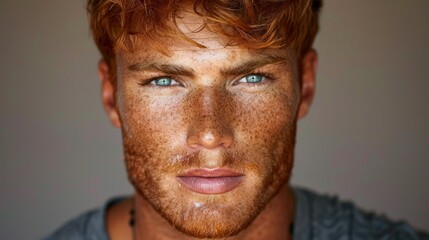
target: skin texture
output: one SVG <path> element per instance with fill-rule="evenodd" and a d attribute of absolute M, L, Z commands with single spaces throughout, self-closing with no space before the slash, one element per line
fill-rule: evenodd
<path fill-rule="evenodd" d="M 297 120 L 308 112 L 314 93 L 314 83 L 317 55 L 313 50 L 298 59 L 293 49 L 271 49 L 255 50 L 225 45 L 228 41 L 207 30 L 193 32 L 202 21 L 195 15 L 185 14 L 179 25 L 185 34 L 207 47 L 202 49 L 180 40 L 160 38 L 169 48 L 168 56 L 140 41 L 136 52 L 131 53 L 121 49 L 116 53 L 117 73 L 116 85 L 112 82 L 111 70 L 105 62 L 99 63 L 99 71 L 102 82 L 103 103 L 111 122 L 122 130 L 125 159 L 129 179 L 135 188 L 136 232 L 137 239 L 176 239 L 209 238 L 248 239 L 289 239 L 288 225 L 293 219 L 293 195 L 287 184 L 292 170 Z M 209 195 L 192 192 L 181 185 L 176 177 L 194 168 L 228 168 L 243 174 L 243 181 L 236 189 L 222 194 Z M 108 216 L 109 233 L 114 237 L 116 231 L 126 231 L 124 226 L 116 228 L 115 219 L 124 219 L 123 210 L 116 210 Z M 170 86 L 157 86 L 155 80 L 165 77 L 174 80 Z M 246 83 L 246 76 L 257 76 L 261 81 L 257 83 Z"/>

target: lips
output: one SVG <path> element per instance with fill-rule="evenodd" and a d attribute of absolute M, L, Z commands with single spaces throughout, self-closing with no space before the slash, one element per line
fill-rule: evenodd
<path fill-rule="evenodd" d="M 177 180 L 185 187 L 191 191 L 202 194 L 220 194 L 225 193 L 231 191 L 237 187 L 242 182 L 244 175 L 240 173 L 234 171 L 230 169 L 226 169 L 195 169 L 188 171 L 184 174 L 177 177 Z"/>

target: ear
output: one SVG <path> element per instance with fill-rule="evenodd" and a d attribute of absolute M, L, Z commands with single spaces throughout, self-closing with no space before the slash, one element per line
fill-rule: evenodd
<path fill-rule="evenodd" d="M 301 87 L 300 92 L 301 94 L 299 110 L 298 114 L 298 118 L 303 118 L 308 112 L 314 97 L 315 91 L 315 81 L 318 62 L 318 58 L 317 53 L 314 49 L 311 49 L 305 53 L 302 58 L 301 67 Z"/>
<path fill-rule="evenodd" d="M 102 85 L 102 102 L 105 110 L 112 124 L 116 127 L 120 128 L 121 126 L 118 111 L 116 106 L 115 93 L 115 87 L 112 81 L 110 68 L 105 60 L 100 60 L 98 67 L 98 72 Z"/>

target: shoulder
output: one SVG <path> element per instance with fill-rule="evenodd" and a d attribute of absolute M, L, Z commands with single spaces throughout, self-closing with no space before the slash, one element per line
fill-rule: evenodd
<path fill-rule="evenodd" d="M 297 201 L 297 213 L 296 220 L 297 224 L 302 225 L 296 227 L 297 232 L 303 236 L 296 239 L 313 239 L 324 240 L 347 239 L 364 240 L 368 239 L 415 240 L 429 240 L 429 235 L 414 230 L 411 226 L 404 222 L 393 222 L 384 217 L 359 209 L 353 203 L 341 201 L 336 197 L 320 195 L 311 191 L 299 188 L 294 188 Z"/>
<path fill-rule="evenodd" d="M 53 233 L 49 236 L 42 240 L 77 240 L 81 239 L 94 240 L 108 240 L 105 222 L 106 211 L 108 207 L 124 199 L 123 197 L 119 197 L 107 201 L 103 207 L 97 208 L 86 212 L 74 218 L 67 222 Z"/>
<path fill-rule="evenodd" d="M 60 240 L 85 239 L 89 239 L 93 240 L 98 239 L 108 239 L 103 237 L 104 227 L 103 220 L 103 211 L 101 208 L 89 211 L 69 221 L 44 240 Z"/>

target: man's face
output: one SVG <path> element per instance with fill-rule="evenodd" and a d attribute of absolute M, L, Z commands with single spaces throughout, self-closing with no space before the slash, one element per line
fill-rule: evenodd
<path fill-rule="evenodd" d="M 239 47 L 225 47 L 226 40 L 206 30 L 194 34 L 187 30 L 187 35 L 208 48 L 202 49 L 183 41 L 168 39 L 160 39 L 169 48 L 169 56 L 165 55 L 143 42 L 138 43 L 139 50 L 133 53 L 122 51 L 117 52 L 117 80 L 115 109 L 119 115 L 128 175 L 137 192 L 145 198 L 165 219 L 182 232 L 197 237 L 224 237 L 233 235 L 246 228 L 263 209 L 269 201 L 289 179 L 292 170 L 296 123 L 300 101 L 300 92 L 296 57 L 292 50 L 252 50 Z M 191 15 L 178 22 L 181 29 L 195 29 L 199 20 Z"/>

